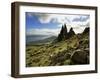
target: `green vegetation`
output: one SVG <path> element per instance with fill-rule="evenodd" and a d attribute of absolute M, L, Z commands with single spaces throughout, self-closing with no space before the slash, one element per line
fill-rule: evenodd
<path fill-rule="evenodd" d="M 70 39 L 68 36 L 67 39 L 58 39 L 62 41 L 57 41 L 57 39 L 52 42 L 48 42 L 48 44 L 46 43 L 31 45 L 27 45 L 26 48 L 26 67 L 30 67 L 43 66 L 54 66 L 69 65 L 84 64 L 89 64 L 89 31 L 87 32 L 82 32 L 85 34 L 77 34 L 77 35 L 75 34 L 71 35 Z M 64 35 L 60 34 L 60 37 Z"/>
<path fill-rule="evenodd" d="M 88 40 L 83 38 L 84 39 L 79 40 L 76 35 L 71 38 L 67 40 L 58 42 L 56 43 L 45 44 L 37 45 L 27 46 L 26 49 L 26 65 L 27 67 L 40 66 L 53 66 L 57 65 L 55 66 L 64 65 L 70 65 L 75 64 L 71 61 L 70 57 L 71 59 L 71 56 L 75 50 L 79 47 L 81 48 L 82 47 L 86 47 L 89 45 L 86 43 L 89 43 Z M 83 45 L 80 45 L 81 44 Z"/>

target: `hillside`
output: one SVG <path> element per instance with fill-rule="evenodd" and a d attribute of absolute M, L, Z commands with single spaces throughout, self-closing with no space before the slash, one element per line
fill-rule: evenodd
<path fill-rule="evenodd" d="M 55 40 L 57 37 L 56 36 L 52 36 L 41 40 L 32 41 L 27 43 L 27 46 L 30 45 L 28 46 L 32 45 L 30 46 L 35 45 L 39 45 L 52 43 L 54 39 Z"/>
<path fill-rule="evenodd" d="M 75 32 L 74 32 L 72 27 L 69 32 L 67 32 L 67 28 L 66 25 L 64 25 L 61 30 L 57 37 L 52 38 L 48 38 L 48 39 L 43 41 L 43 43 L 44 43 L 44 44 L 36 45 L 30 45 L 26 46 L 26 66 L 28 67 L 43 66 L 54 66 L 69 65 L 74 65 L 85 64 L 89 64 L 89 28 L 87 28 L 82 32 L 84 33 L 79 34 L 75 34 Z M 47 44 L 46 45 L 44 42 L 47 42 L 46 41 L 51 43 Z M 37 41 L 37 43 L 39 42 L 41 43 L 42 41 Z"/>

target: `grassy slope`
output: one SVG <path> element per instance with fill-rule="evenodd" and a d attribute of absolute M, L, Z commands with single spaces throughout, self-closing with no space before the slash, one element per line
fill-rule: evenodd
<path fill-rule="evenodd" d="M 55 43 L 51 44 L 52 43 L 48 44 L 37 45 L 31 46 L 27 46 L 26 49 L 26 65 L 27 67 L 40 66 L 52 66 L 59 65 L 57 66 L 62 65 L 69 65 L 74 64 L 70 59 L 70 57 L 74 50 L 76 50 L 81 44 L 81 46 L 85 46 L 85 42 L 87 46 L 87 44 L 85 40 L 89 39 L 88 38 L 88 35 L 81 35 L 84 36 L 79 39 L 75 34 L 74 36 L 69 39 L 68 40 Z M 82 41 L 82 42 L 80 45 L 79 42 Z"/>

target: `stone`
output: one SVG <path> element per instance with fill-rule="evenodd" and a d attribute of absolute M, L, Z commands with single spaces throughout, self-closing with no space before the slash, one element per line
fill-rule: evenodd
<path fill-rule="evenodd" d="M 74 28 L 71 28 L 68 34 L 68 38 L 73 37 L 71 36 L 75 35 L 75 33 L 73 29 Z"/>
<path fill-rule="evenodd" d="M 71 60 L 76 64 L 88 64 L 89 62 L 89 54 L 87 50 L 86 51 L 84 50 L 79 49 L 75 51 L 74 51 L 71 57 Z"/>
<path fill-rule="evenodd" d="M 75 33 L 72 27 L 68 33 L 66 25 L 65 23 L 63 26 L 62 24 L 62 28 L 57 38 L 57 41 L 67 40 L 68 39 L 74 35 L 75 35 Z"/>
<path fill-rule="evenodd" d="M 83 30 L 83 34 L 89 33 L 89 29 L 90 31 L 89 27 L 86 27 L 84 31 Z"/>

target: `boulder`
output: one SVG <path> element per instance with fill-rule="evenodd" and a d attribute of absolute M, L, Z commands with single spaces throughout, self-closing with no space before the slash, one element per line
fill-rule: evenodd
<path fill-rule="evenodd" d="M 89 51 L 85 50 L 77 49 L 79 50 L 74 51 L 71 57 L 71 60 L 76 64 L 88 64 L 89 62 Z"/>

